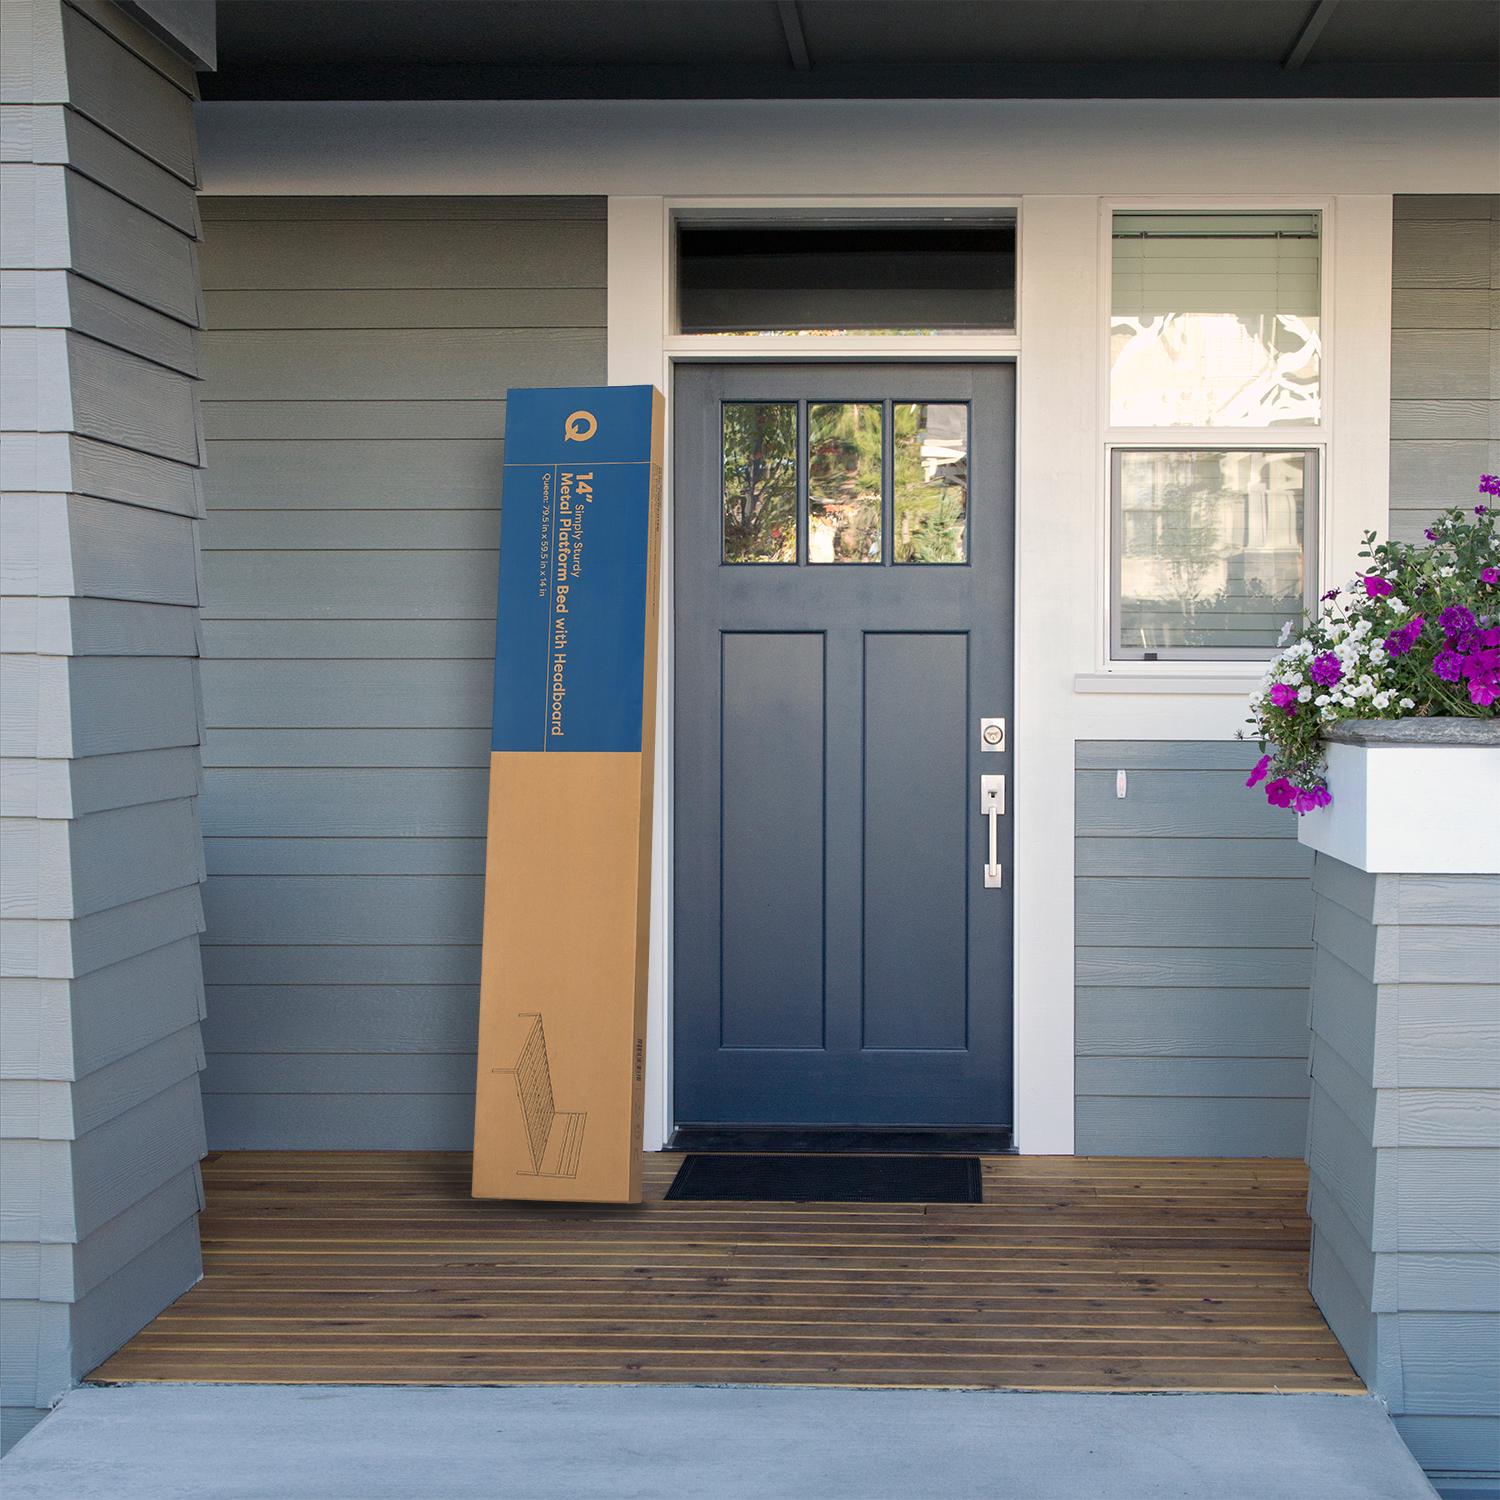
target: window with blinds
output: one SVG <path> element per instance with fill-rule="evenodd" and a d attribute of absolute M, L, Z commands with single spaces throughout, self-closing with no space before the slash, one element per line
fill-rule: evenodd
<path fill-rule="evenodd" d="M 1268 427 L 1316 424 L 1320 419 L 1320 216 L 1316 213 L 1120 213 L 1113 217 L 1110 376 L 1111 425 L 1117 427 Z"/>

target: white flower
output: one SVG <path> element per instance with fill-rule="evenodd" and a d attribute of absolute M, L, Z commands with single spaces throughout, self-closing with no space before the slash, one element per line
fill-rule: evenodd
<path fill-rule="evenodd" d="M 1408 697 L 1404 697 L 1399 700 L 1401 708 L 1408 711 L 1414 708 L 1415 704 L 1414 700 Z"/>
<path fill-rule="evenodd" d="M 1312 697 L 1312 690 L 1310 686 L 1304 685 L 1299 688 L 1297 696 L 1300 703 L 1306 703 L 1310 701 Z"/>
<path fill-rule="evenodd" d="M 1315 705 L 1321 708 L 1327 706 L 1330 702 L 1330 698 L 1328 694 L 1324 693 L 1318 695 L 1314 700 Z"/>
<path fill-rule="evenodd" d="M 1398 613 L 1406 613 L 1408 606 L 1399 597 L 1393 596 L 1386 601 L 1389 607 Z"/>
<path fill-rule="evenodd" d="M 1383 710 L 1388 707 L 1390 703 L 1390 694 L 1387 692 L 1380 692 L 1375 695 L 1372 701 L 1375 708 Z"/>

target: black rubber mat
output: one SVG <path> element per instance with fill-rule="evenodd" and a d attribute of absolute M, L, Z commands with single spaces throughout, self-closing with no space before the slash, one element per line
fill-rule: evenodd
<path fill-rule="evenodd" d="M 691 1154 L 685 1159 L 665 1197 L 669 1200 L 735 1201 L 982 1203 L 981 1172 L 978 1157 L 930 1156 Z"/>

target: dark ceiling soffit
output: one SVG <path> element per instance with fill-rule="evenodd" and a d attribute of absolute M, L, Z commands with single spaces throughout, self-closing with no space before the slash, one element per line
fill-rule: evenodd
<path fill-rule="evenodd" d="M 1283 62 L 1283 67 L 1288 70 L 1294 70 L 1303 66 L 1322 31 L 1326 26 L 1338 4 L 1338 0 L 1317 0 L 1291 49 Z"/>
<path fill-rule="evenodd" d="M 314 63 L 260 67 L 228 65 L 201 80 L 205 100 L 407 100 L 831 99 L 1336 98 L 1489 98 L 1500 94 L 1500 64 L 1410 64 L 1387 66 L 1264 62 L 1205 64 L 854 65 L 822 64 L 805 69 L 776 65 L 573 66 L 435 65 L 344 66 Z"/>

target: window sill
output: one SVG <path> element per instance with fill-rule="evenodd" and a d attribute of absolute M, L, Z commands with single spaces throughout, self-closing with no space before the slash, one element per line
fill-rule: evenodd
<path fill-rule="evenodd" d="M 1077 674 L 1074 678 L 1074 691 L 1079 693 L 1184 695 L 1247 697 L 1260 680 L 1263 668 L 1257 663 L 1253 672 L 1217 675 L 1158 672 L 1094 672 Z"/>

